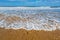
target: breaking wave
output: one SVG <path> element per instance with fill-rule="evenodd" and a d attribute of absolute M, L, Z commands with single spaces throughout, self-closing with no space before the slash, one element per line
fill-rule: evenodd
<path fill-rule="evenodd" d="M 0 10 L 0 26 L 1 28 L 10 29 L 19 29 L 24 28 L 22 29 L 33 30 L 31 29 L 36 30 L 44 30 L 49 31 L 56 30 L 56 29 L 60 30 L 60 12 L 54 11 L 53 9 L 52 12 L 50 8 L 49 11 L 45 9 L 45 10 L 38 9 L 34 10 L 36 9 L 29 10 L 31 9 L 27 10 L 29 9 L 23 9 L 15 10 L 11 10 L 7 9 L 9 10 Z"/>

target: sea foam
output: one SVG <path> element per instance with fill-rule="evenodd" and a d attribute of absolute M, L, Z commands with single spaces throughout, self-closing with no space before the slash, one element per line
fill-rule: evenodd
<path fill-rule="evenodd" d="M 6 8 L 1 8 L 1 10 L 0 10 L 0 26 L 1 28 L 5 28 L 5 29 L 14 29 L 17 30 L 17 29 L 21 29 L 22 28 L 27 30 L 32 30 L 33 29 L 33 30 L 45 30 L 45 31 L 52 31 L 52 30 L 55 30 L 57 29 L 60 30 L 60 12 L 56 12 L 54 11 L 55 9 L 53 10 L 53 9 L 48 9 L 48 10 L 47 9 L 40 9 L 40 8 L 38 9 L 38 8 L 35 9 L 35 8 L 29 8 L 27 9 L 27 8 L 21 8 L 21 7 L 20 8 L 19 7 L 14 9 L 14 8 L 11 8 L 11 9 L 7 8 L 7 11 Z M 53 10 L 52 12 L 51 10 Z M 48 10 L 50 10 L 48 11 Z M 19 8 L 19 9 L 18 8 Z"/>

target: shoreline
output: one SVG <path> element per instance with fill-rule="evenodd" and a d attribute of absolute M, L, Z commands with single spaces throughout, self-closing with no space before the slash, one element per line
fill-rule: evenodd
<path fill-rule="evenodd" d="M 39 31 L 35 30 L 29 30 L 21 29 L 17 30 L 9 29 L 0 28 L 0 40 L 60 40 L 60 30 L 50 31 L 42 31 L 44 30 Z"/>

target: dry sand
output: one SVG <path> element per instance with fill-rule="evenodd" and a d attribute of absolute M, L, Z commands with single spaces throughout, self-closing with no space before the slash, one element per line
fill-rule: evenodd
<path fill-rule="evenodd" d="M 17 30 L 9 29 L 0 28 L 0 40 L 60 40 L 60 30 L 51 31 L 47 31 L 39 30 L 41 31 L 33 30 L 29 30 L 21 29 Z"/>

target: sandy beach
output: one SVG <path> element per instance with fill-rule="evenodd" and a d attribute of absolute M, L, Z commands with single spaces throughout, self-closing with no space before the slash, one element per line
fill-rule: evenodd
<path fill-rule="evenodd" d="M 50 9 L 47 11 L 47 9 L 46 10 L 43 10 L 43 13 L 41 9 L 40 10 L 38 10 L 34 8 L 33 10 L 32 8 L 30 9 L 31 8 L 27 9 L 26 8 L 24 9 L 23 7 L 22 9 L 16 8 L 13 9 L 12 7 L 11 9 L 5 8 L 2 9 L 0 8 L 1 10 L 0 10 L 0 40 L 60 40 L 60 12 L 52 12 L 52 11 L 56 11 L 56 9 Z M 32 9 L 32 10 L 31 9 Z M 40 12 L 41 11 L 41 12 Z M 50 11 L 50 12 L 49 12 Z"/>
<path fill-rule="evenodd" d="M 47 31 L 39 30 L 41 31 L 37 30 L 39 31 L 35 30 L 29 30 L 21 29 L 17 30 L 9 29 L 0 28 L 0 40 L 60 40 L 60 30 L 51 31 Z"/>

